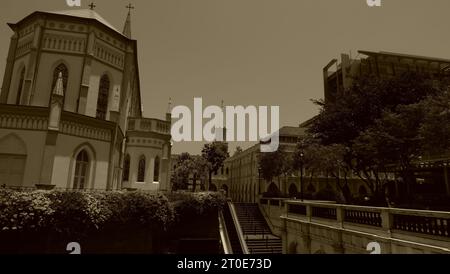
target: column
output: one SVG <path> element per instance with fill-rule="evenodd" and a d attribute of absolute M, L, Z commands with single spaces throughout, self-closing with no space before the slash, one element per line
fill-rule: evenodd
<path fill-rule="evenodd" d="M 444 180 L 446 188 L 446 192 L 450 197 L 450 188 L 449 175 L 448 168 L 449 170 L 448 166 L 444 166 Z"/>
<path fill-rule="evenodd" d="M 85 58 L 82 77 L 82 81 L 80 86 L 78 102 L 78 113 L 81 114 L 86 115 L 87 104 L 87 100 L 89 88 L 92 62 L 95 54 L 94 51 L 95 36 L 94 32 L 90 32 L 88 39 L 88 43 L 86 49 Z"/>
<path fill-rule="evenodd" d="M 18 35 L 16 32 L 11 38 L 10 45 L 7 58 L 7 63 L 5 69 L 3 80 L 3 82 L 0 95 L 0 103 L 2 104 L 6 104 L 7 102 L 8 97 L 11 83 L 11 79 L 13 74 L 13 70 L 15 58 L 15 56 L 18 40 Z"/>
<path fill-rule="evenodd" d="M 54 164 L 54 160 L 56 153 L 56 145 L 60 126 L 61 116 L 62 109 L 64 96 L 62 74 L 60 73 L 59 77 L 55 86 L 55 89 L 51 96 L 51 100 L 49 108 L 48 128 L 46 140 L 41 166 L 41 171 L 39 183 L 37 185 L 38 188 L 50 189 L 54 187 L 52 184 L 52 176 Z"/>
<path fill-rule="evenodd" d="M 37 70 L 39 63 L 39 58 L 38 58 L 40 50 L 41 38 L 43 31 L 40 23 L 36 28 L 34 34 L 34 39 L 30 51 L 30 56 L 29 61 L 27 67 L 26 74 L 23 87 L 23 95 L 21 103 L 27 105 L 31 105 L 32 103 L 35 90 L 34 82 L 37 74 Z"/>

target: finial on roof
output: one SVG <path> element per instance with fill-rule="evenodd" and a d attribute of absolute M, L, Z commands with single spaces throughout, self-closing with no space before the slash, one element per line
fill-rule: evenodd
<path fill-rule="evenodd" d="M 94 10 L 96 6 L 94 2 L 91 2 L 90 6 L 89 4 L 90 10 Z"/>
<path fill-rule="evenodd" d="M 123 34 L 124 35 L 127 37 L 131 39 L 131 10 L 136 8 L 130 3 L 130 4 L 125 7 L 128 9 L 128 13 L 124 27 Z"/>
<path fill-rule="evenodd" d="M 64 96 L 64 90 L 63 75 L 60 71 L 56 82 L 55 85 L 53 92 L 53 94 L 57 95 Z"/>
<path fill-rule="evenodd" d="M 131 3 L 128 3 L 130 4 L 125 7 L 129 10 L 129 13 L 131 13 L 131 10 L 135 8 L 134 5 L 133 7 Z"/>
<path fill-rule="evenodd" d="M 167 113 L 171 113 L 172 107 L 172 98 L 169 98 L 168 106 Z"/>

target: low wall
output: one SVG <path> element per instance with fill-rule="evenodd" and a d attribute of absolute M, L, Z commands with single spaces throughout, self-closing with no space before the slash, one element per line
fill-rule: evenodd
<path fill-rule="evenodd" d="M 283 252 L 289 254 L 313 254 L 317 253 L 340 254 L 369 254 L 373 252 L 385 254 L 399 254 L 450 253 L 450 212 L 425 211 L 389 208 L 380 208 L 342 205 L 318 202 L 304 202 L 291 200 L 263 199 L 260 206 L 273 231 L 283 238 Z"/>

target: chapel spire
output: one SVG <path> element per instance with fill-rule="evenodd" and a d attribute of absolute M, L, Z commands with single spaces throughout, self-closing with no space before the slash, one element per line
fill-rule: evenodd
<path fill-rule="evenodd" d="M 123 36 L 124 34 L 127 38 L 131 39 L 131 10 L 135 8 L 131 3 L 125 7 L 128 9 L 128 13 L 124 27 L 123 32 Z"/>

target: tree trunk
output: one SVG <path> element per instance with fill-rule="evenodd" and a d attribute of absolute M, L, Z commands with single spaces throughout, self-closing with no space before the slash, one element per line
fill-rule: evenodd
<path fill-rule="evenodd" d="M 197 176 L 198 175 L 194 174 L 193 179 L 193 183 L 192 192 L 195 192 L 196 191 L 197 181 Z"/>
<path fill-rule="evenodd" d="M 211 170 L 210 169 L 209 174 L 208 185 L 206 190 L 209 190 L 210 186 L 211 188 L 212 182 L 212 175 L 213 171 Z"/>

